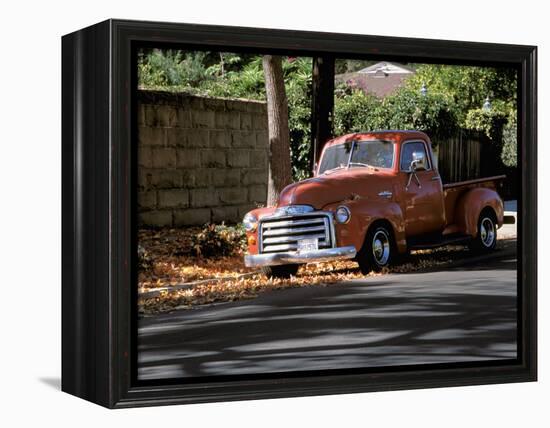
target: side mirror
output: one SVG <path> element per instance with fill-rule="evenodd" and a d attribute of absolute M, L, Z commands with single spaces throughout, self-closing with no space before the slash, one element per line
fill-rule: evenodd
<path fill-rule="evenodd" d="M 412 155 L 412 159 L 410 167 L 410 172 L 422 171 L 427 169 L 427 162 L 425 153 L 422 151 L 418 152 L 413 152 Z"/>

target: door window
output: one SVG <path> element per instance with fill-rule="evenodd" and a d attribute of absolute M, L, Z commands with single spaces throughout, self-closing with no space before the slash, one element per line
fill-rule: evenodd
<path fill-rule="evenodd" d="M 403 171 L 410 171 L 411 162 L 413 161 L 413 153 L 418 152 L 423 153 L 426 160 L 426 169 L 429 170 L 431 169 L 430 161 L 426 151 L 426 147 L 424 143 L 419 141 L 420 142 L 411 142 L 405 143 L 402 147 L 400 163 L 400 169 Z"/>

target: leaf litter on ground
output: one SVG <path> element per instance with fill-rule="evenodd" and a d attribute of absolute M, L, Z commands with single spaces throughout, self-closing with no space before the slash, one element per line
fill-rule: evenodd
<path fill-rule="evenodd" d="M 233 255 L 213 258 L 191 255 L 190 248 L 193 234 L 199 233 L 200 228 L 181 228 L 177 229 L 140 230 L 139 235 L 140 265 L 138 279 L 138 292 L 142 293 L 157 289 L 162 289 L 157 296 L 149 298 L 140 298 L 138 293 L 138 309 L 141 316 L 180 309 L 190 309 L 203 305 L 254 298 L 261 293 L 282 289 L 315 286 L 325 286 L 355 279 L 392 273 L 406 273 L 422 271 L 472 256 L 466 246 L 451 245 L 435 249 L 413 251 L 395 264 L 379 272 L 371 272 L 366 275 L 361 273 L 356 262 L 349 260 L 343 260 L 309 264 L 301 266 L 296 275 L 286 279 L 268 278 L 256 269 L 244 267 L 244 254 L 240 248 Z M 189 288 L 179 289 L 174 286 L 199 281 L 201 282 Z M 509 242 L 500 242 L 501 247 L 512 244 Z"/>

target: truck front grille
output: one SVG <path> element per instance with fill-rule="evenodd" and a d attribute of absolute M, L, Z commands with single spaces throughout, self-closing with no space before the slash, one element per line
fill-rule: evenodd
<path fill-rule="evenodd" d="M 329 214 L 311 213 L 289 217 L 262 219 L 260 223 L 260 252 L 265 253 L 287 251 L 293 251 L 297 250 L 299 240 L 305 239 L 318 238 L 318 248 L 329 248 L 333 247 L 332 236 L 332 220 Z"/>

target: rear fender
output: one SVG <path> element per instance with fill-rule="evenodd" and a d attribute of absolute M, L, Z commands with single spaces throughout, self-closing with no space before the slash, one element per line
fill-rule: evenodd
<path fill-rule="evenodd" d="M 455 222 L 458 226 L 460 231 L 473 237 L 477 236 L 477 231 L 478 221 L 481 211 L 489 207 L 495 212 L 498 227 L 501 227 L 503 223 L 503 204 L 502 200 L 496 191 L 486 188 L 474 188 L 465 193 L 457 202 L 455 214 Z"/>

